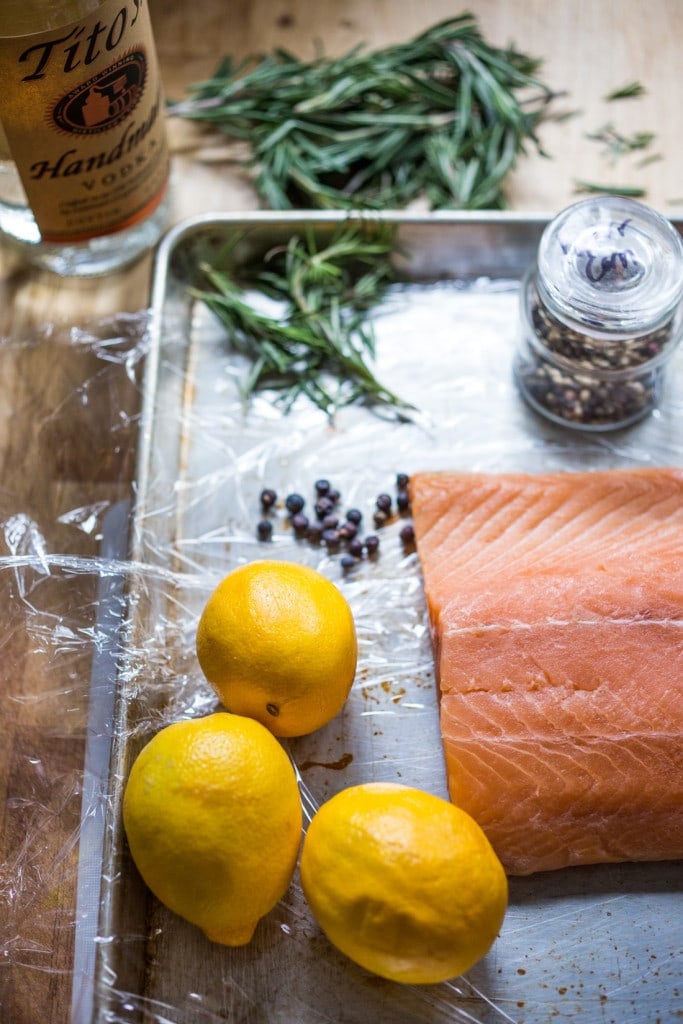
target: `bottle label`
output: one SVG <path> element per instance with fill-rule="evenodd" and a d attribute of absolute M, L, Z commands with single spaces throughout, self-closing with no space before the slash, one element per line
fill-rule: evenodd
<path fill-rule="evenodd" d="M 147 0 L 105 0 L 95 13 L 61 28 L 27 36 L 0 39 L 0 62 L 3 68 L 0 113 L 11 153 L 44 242 L 77 242 L 126 228 L 147 216 L 160 203 L 168 182 L 169 166 L 163 99 Z"/>

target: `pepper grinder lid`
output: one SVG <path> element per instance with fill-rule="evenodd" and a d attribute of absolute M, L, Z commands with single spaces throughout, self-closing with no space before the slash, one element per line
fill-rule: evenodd
<path fill-rule="evenodd" d="M 580 201 L 561 212 L 546 228 L 539 243 L 537 285 L 540 298 L 554 315 L 573 329 L 599 335 L 647 332 L 669 320 L 683 297 L 683 241 L 671 222 L 645 205 L 626 198 L 606 196 Z"/>

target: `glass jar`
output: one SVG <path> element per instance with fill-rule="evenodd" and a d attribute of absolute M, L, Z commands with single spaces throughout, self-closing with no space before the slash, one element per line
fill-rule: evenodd
<path fill-rule="evenodd" d="M 546 227 L 539 244 L 536 264 L 530 268 L 521 286 L 521 339 L 513 370 L 521 393 L 531 407 L 554 422 L 582 430 L 602 431 L 625 427 L 644 417 L 661 402 L 666 367 L 681 337 L 683 286 L 683 241 L 670 221 L 642 204 L 625 198 L 606 196 L 582 200 L 563 211 Z"/>

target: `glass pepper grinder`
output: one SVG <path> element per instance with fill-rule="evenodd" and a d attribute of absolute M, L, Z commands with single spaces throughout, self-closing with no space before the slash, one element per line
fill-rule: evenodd
<path fill-rule="evenodd" d="M 666 367 L 681 337 L 683 286 L 683 240 L 669 220 L 642 204 L 625 198 L 607 196 L 587 199 L 565 209 L 545 228 L 539 244 L 536 263 L 527 273 L 521 290 L 521 335 L 513 370 L 521 393 L 531 407 L 554 422 L 586 431 L 606 431 L 631 425 L 649 413 L 661 400 Z"/>

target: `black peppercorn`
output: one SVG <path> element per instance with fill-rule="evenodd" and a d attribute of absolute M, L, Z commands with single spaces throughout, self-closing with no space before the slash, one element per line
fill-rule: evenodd
<path fill-rule="evenodd" d="M 335 529 L 324 529 L 322 532 L 322 540 L 328 550 L 335 551 L 339 549 L 340 545 L 340 540 L 339 535 Z"/>
<path fill-rule="evenodd" d="M 363 554 L 364 548 L 363 542 L 355 537 L 348 543 L 348 553 L 355 558 L 361 558 Z"/>
<path fill-rule="evenodd" d="M 402 513 L 409 511 L 410 507 L 410 500 L 408 492 L 404 491 L 398 491 L 396 498 L 396 503 L 398 511 Z"/>
<path fill-rule="evenodd" d="M 305 500 L 299 493 L 291 493 L 286 497 L 285 504 L 288 511 L 292 514 L 298 513 L 305 507 Z"/>
<path fill-rule="evenodd" d="M 261 520 L 257 525 L 257 536 L 260 541 L 267 541 L 271 539 L 273 527 L 271 521 L 267 520 Z"/>
<path fill-rule="evenodd" d="M 311 544 L 316 545 L 320 544 L 322 540 L 323 529 L 320 523 L 313 522 L 309 524 L 306 534 L 306 537 Z"/>
<path fill-rule="evenodd" d="M 338 528 L 338 532 L 342 540 L 352 540 L 356 536 L 358 528 L 356 524 L 348 520 L 347 520 Z"/>
<path fill-rule="evenodd" d="M 376 506 L 378 510 L 386 513 L 390 513 L 392 506 L 392 500 L 390 495 L 382 493 L 376 498 Z"/>
<path fill-rule="evenodd" d="M 291 524 L 295 534 L 298 536 L 304 536 L 307 534 L 309 527 L 309 520 L 307 516 L 300 512 L 292 516 L 291 520 Z"/>
<path fill-rule="evenodd" d="M 277 499 L 276 491 L 270 488 L 264 488 L 260 494 L 260 504 L 264 511 L 267 511 L 275 506 Z"/>
<path fill-rule="evenodd" d="M 325 517 L 333 513 L 334 509 L 334 502 L 327 496 L 319 498 L 315 505 L 315 511 L 316 515 L 319 520 L 324 520 Z"/>
<path fill-rule="evenodd" d="M 407 524 L 400 530 L 400 539 L 404 548 L 410 548 L 414 546 L 415 542 L 415 533 L 412 524 Z"/>
<path fill-rule="evenodd" d="M 365 550 L 369 556 L 375 555 L 378 551 L 380 546 L 379 538 L 375 535 L 370 535 L 365 538 L 364 544 Z"/>

